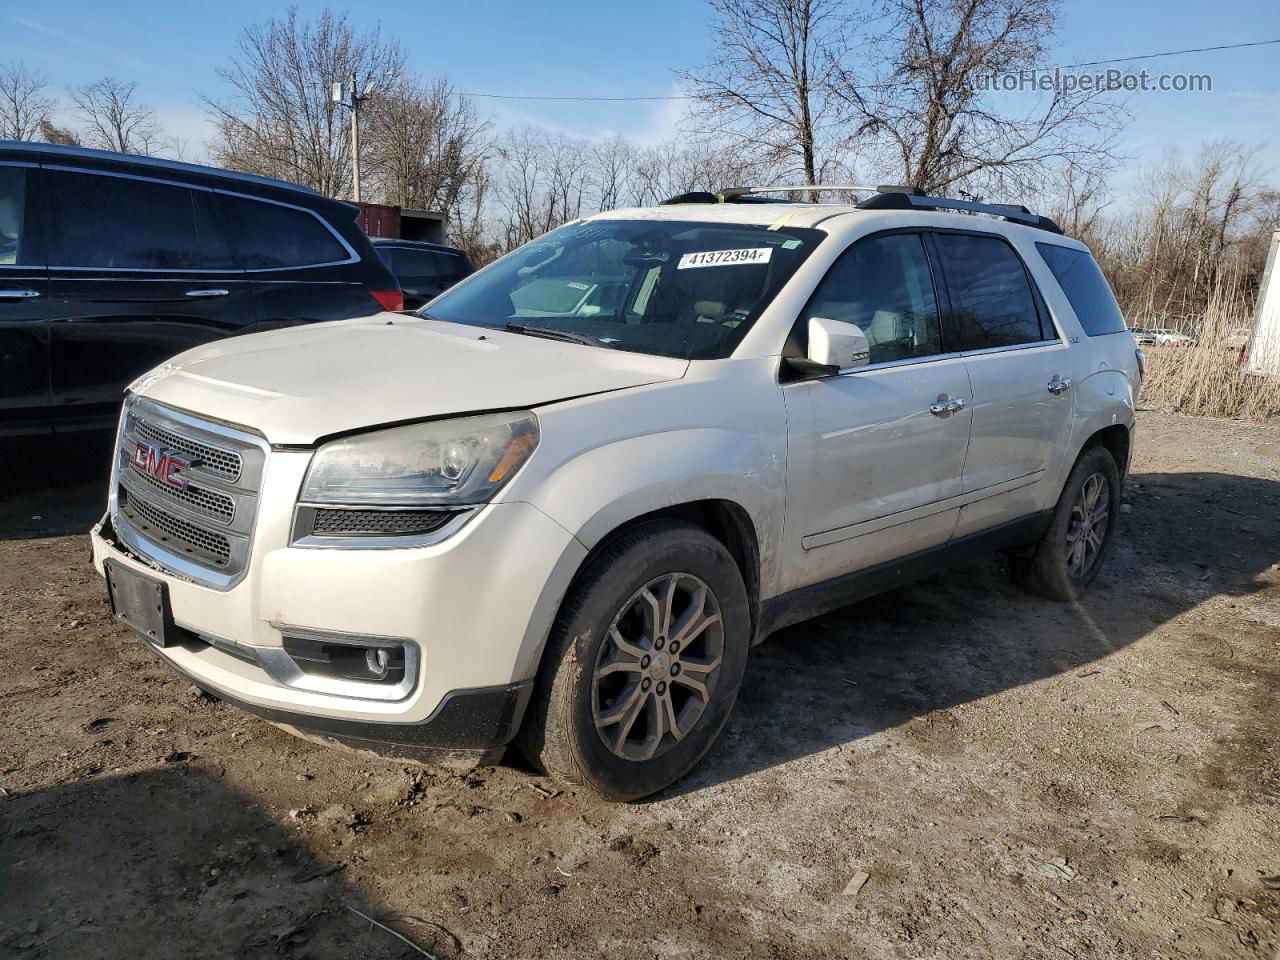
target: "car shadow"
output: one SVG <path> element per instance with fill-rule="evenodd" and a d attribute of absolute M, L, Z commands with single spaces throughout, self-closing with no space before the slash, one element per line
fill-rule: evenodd
<path fill-rule="evenodd" d="M 97 431 L 61 437 L 0 438 L 0 540 L 22 540 L 86 533 L 105 511 L 114 435 L 110 432 Z"/>
<path fill-rule="evenodd" d="M 1081 602 L 1057 604 L 1022 592 L 1007 576 L 1007 559 L 995 555 L 778 632 L 752 651 L 738 702 L 718 742 L 690 775 L 653 799 L 693 792 L 841 745 L 940 711 L 1065 672 L 1099 670 L 1105 658 L 1214 595 L 1243 596 L 1265 588 L 1256 578 L 1280 559 L 1280 482 L 1214 473 L 1146 473 L 1130 477 L 1131 512 L 1124 514 L 1101 575 Z"/>
<path fill-rule="evenodd" d="M 270 819 L 254 800 L 225 784 L 217 767 L 176 764 L 170 768 L 99 777 L 7 797 L 0 810 L 0 955 L 28 957 L 168 958 L 305 956 L 319 960 L 347 960 L 352 957 L 420 958 L 423 954 L 353 913 L 353 909 L 397 929 L 441 960 L 458 957 L 461 947 L 446 934 L 388 917 L 342 876 L 340 863 L 307 848 L 295 834 Z"/>

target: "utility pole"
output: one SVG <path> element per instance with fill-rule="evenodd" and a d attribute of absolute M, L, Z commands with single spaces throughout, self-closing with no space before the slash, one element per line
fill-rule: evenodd
<path fill-rule="evenodd" d="M 331 91 L 331 98 L 333 102 L 348 108 L 350 112 L 350 126 L 352 169 L 352 199 L 357 203 L 361 201 L 360 144 L 359 129 L 359 117 L 360 105 L 372 97 L 374 90 L 374 83 L 370 81 L 362 92 L 357 87 L 356 76 L 353 71 L 344 82 L 333 83 Z"/>

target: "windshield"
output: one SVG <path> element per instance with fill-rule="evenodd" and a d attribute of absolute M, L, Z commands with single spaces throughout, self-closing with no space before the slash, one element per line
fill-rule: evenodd
<path fill-rule="evenodd" d="M 688 359 L 727 358 L 762 311 L 826 234 L 812 229 L 692 222 L 614 220 L 581 222 L 565 226 L 520 248 L 433 301 L 423 313 L 433 319 L 545 335 L 562 334 L 585 342 L 629 351 Z"/>

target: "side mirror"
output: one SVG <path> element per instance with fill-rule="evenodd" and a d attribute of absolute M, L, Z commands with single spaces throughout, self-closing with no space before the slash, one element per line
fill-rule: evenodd
<path fill-rule="evenodd" d="M 808 346 L 807 357 L 812 363 L 842 371 L 869 364 L 869 341 L 859 325 L 822 317 L 813 317 L 808 322 Z"/>

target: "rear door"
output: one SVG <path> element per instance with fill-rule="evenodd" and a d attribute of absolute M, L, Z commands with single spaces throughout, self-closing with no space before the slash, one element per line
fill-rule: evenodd
<path fill-rule="evenodd" d="M 261 330 L 368 315 L 381 309 L 370 290 L 360 256 L 319 214 L 305 207 L 260 197 L 217 191 L 218 214 L 232 236 L 248 278 L 253 282 Z M 376 263 L 377 273 L 385 275 L 381 262 Z"/>
<path fill-rule="evenodd" d="M 871 364 L 827 378 L 783 385 L 788 418 L 787 511 L 788 589 L 827 580 L 946 543 L 957 523 L 966 450 L 969 442 L 971 390 L 964 360 L 949 350 L 942 337 L 939 305 L 922 236 L 912 231 L 873 235 L 858 241 L 836 261 L 799 318 L 794 337 L 803 340 L 810 317 L 824 317 L 859 324 L 871 346 Z"/>
<path fill-rule="evenodd" d="M 1020 255 L 1005 238 L 996 234 L 938 231 L 930 236 L 947 296 L 943 336 L 963 353 L 973 391 L 971 436 L 963 476 L 965 502 L 954 534 L 959 537 L 1025 517 L 1045 507 L 1047 495 L 1069 442 L 1072 404 L 1069 389 L 1073 364 L 1068 343 L 1057 331 Z"/>
<path fill-rule="evenodd" d="M 59 168 L 45 170 L 54 223 L 49 253 L 51 389 L 57 430 L 97 428 L 115 422 L 125 387 L 139 375 L 188 348 L 253 328 L 257 318 L 252 289 L 213 213 L 210 191 L 171 182 Z"/>
<path fill-rule="evenodd" d="M 48 281 L 40 239 L 40 213 L 35 202 L 38 170 L 34 166 L 0 163 L 0 437 L 45 432 L 49 429 L 49 368 Z"/>

